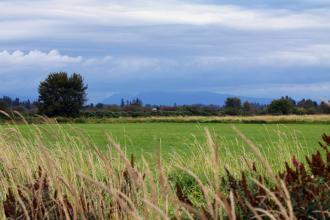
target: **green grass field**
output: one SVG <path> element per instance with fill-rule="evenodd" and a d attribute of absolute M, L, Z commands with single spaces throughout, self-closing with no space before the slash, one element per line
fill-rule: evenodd
<path fill-rule="evenodd" d="M 147 158 L 156 154 L 160 146 L 163 158 L 168 158 L 174 153 L 184 156 L 188 156 L 193 153 L 196 153 L 196 145 L 205 143 L 205 133 L 204 129 L 208 128 L 215 137 L 221 147 L 221 152 L 238 154 L 238 156 L 245 152 L 249 152 L 249 149 L 231 128 L 235 126 L 256 144 L 260 147 L 261 151 L 271 160 L 273 155 L 285 150 L 284 154 L 298 154 L 297 156 L 301 158 L 306 154 L 318 148 L 318 143 L 323 133 L 330 134 L 330 125 L 326 124 L 285 124 L 281 125 L 273 124 L 250 124 L 194 123 L 114 123 L 112 124 L 85 124 L 61 125 L 67 130 L 76 130 L 72 133 L 80 134 L 91 139 L 99 149 L 106 149 L 108 141 L 106 135 L 111 135 L 127 152 L 128 155 L 133 154 L 138 157 L 142 155 Z M 25 132 L 30 129 L 30 125 L 21 125 L 19 127 Z"/>
<path fill-rule="evenodd" d="M 93 140 L 100 149 L 105 148 L 108 142 L 107 135 L 111 135 L 123 147 L 127 148 L 128 153 L 133 153 L 139 155 L 143 153 L 155 153 L 161 144 L 162 154 L 170 153 L 175 151 L 184 152 L 190 149 L 196 140 L 200 142 L 205 142 L 205 133 L 204 129 L 207 128 L 219 139 L 220 145 L 222 141 L 227 144 L 243 144 L 231 127 L 235 126 L 240 130 L 255 143 L 262 147 L 273 143 L 277 143 L 281 141 L 290 141 L 286 144 L 300 144 L 304 147 L 313 149 L 317 144 L 320 138 L 323 133 L 330 133 L 330 125 L 326 124 L 286 124 L 282 125 L 270 124 L 265 125 L 261 124 L 245 124 L 197 123 L 116 123 L 114 124 L 85 124 L 61 125 L 67 129 L 78 128 L 77 132 L 89 137 Z M 30 128 L 26 125 L 20 125 L 24 131 Z"/>
<path fill-rule="evenodd" d="M 205 157 L 204 149 L 207 149 L 206 142 L 205 128 L 208 129 L 219 146 L 219 149 L 223 162 L 232 167 L 233 172 L 238 171 L 242 168 L 241 160 L 242 156 L 248 158 L 252 161 L 256 161 L 257 159 L 249 147 L 238 136 L 233 129 L 233 125 L 254 142 L 276 170 L 283 168 L 283 161 L 289 161 L 294 155 L 303 162 L 305 157 L 319 148 L 318 143 L 321 139 L 321 135 L 325 133 L 330 134 L 330 124 L 242 124 L 238 123 L 234 124 L 226 123 L 172 123 L 144 123 L 140 122 L 138 123 L 85 124 L 41 125 L 37 125 L 41 130 L 44 138 L 43 143 L 48 142 L 50 147 L 54 143 L 62 147 L 66 146 L 71 147 L 70 141 L 64 142 L 63 136 L 69 134 L 79 138 L 83 137 L 93 142 L 98 149 L 103 150 L 107 150 L 109 141 L 108 138 L 109 134 L 124 149 L 128 156 L 133 155 L 139 159 L 143 156 L 150 163 L 154 163 L 157 153 L 160 148 L 162 157 L 166 161 L 171 162 L 174 158 L 185 165 L 191 163 L 190 167 L 194 167 L 199 169 L 198 160 Z M 32 130 L 30 125 L 17 125 L 23 134 L 28 134 Z M 64 132 L 61 134 L 55 135 L 58 132 Z M 90 145 L 82 144 L 85 147 Z"/>
<path fill-rule="evenodd" d="M 208 128 L 213 133 L 221 140 L 228 142 L 236 143 L 237 139 L 237 134 L 233 131 L 232 126 L 236 127 L 257 144 L 261 146 L 265 146 L 283 139 L 288 140 L 290 144 L 294 145 L 298 142 L 304 147 L 308 147 L 312 148 L 316 146 L 322 134 L 330 132 L 330 125 L 320 124 L 290 124 L 280 125 L 270 124 L 266 125 L 258 124 L 219 124 L 213 123 L 209 124 L 187 123 L 124 123 L 120 124 L 78 124 L 73 126 L 79 128 L 92 138 L 98 146 L 102 148 L 106 146 L 107 142 L 106 134 L 111 134 L 122 146 L 126 146 L 129 152 L 138 154 L 143 153 L 152 153 L 156 151 L 161 143 L 162 153 L 169 153 L 175 151 L 188 151 L 196 140 L 203 142 L 205 138 L 204 128 Z M 239 139 L 238 143 L 242 143 Z"/>

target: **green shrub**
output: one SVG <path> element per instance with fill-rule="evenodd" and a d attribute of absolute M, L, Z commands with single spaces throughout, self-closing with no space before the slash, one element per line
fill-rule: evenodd
<path fill-rule="evenodd" d="M 76 118 L 72 121 L 75 123 L 87 123 L 88 122 L 86 118 L 78 117 L 80 118 Z"/>
<path fill-rule="evenodd" d="M 290 212 L 286 206 L 285 211 L 282 211 L 278 204 L 291 204 L 294 216 L 298 219 L 330 219 L 330 152 L 328 148 L 330 147 L 330 136 L 323 135 L 323 141 L 320 145 L 325 153 L 324 158 L 319 150 L 315 154 L 306 157 L 307 166 L 300 162 L 294 157 L 292 159 L 292 167 L 287 162 L 285 165 L 285 170 L 277 174 L 278 183 L 274 183 L 271 179 L 260 174 L 254 166 L 248 173 L 242 173 L 242 176 L 239 180 L 227 171 L 227 176 L 223 178 L 223 184 L 222 188 L 224 192 L 232 192 L 235 208 L 235 212 L 237 219 L 252 219 L 256 217 L 256 213 L 264 216 L 266 214 L 271 215 L 277 219 L 287 219 L 286 212 Z M 212 216 L 209 209 L 205 207 L 199 208 L 189 194 L 191 182 L 186 180 L 176 184 L 177 190 L 177 196 L 181 202 L 195 209 L 199 209 L 199 213 L 203 213 L 204 217 Z M 230 201 L 231 199 L 229 195 L 225 201 L 228 201 L 227 206 L 231 206 Z M 215 207 L 216 202 L 214 199 L 212 207 Z M 285 188 L 280 184 L 283 181 Z M 263 209 L 263 213 L 257 212 Z M 289 197 L 285 194 L 287 190 Z M 250 181 L 253 179 L 257 181 Z M 194 188 L 195 191 L 199 190 Z"/>
<path fill-rule="evenodd" d="M 179 197 L 186 202 L 193 204 L 201 204 L 205 202 L 203 198 L 203 195 L 201 190 L 197 182 L 194 177 L 183 171 L 175 171 L 169 175 L 169 180 L 173 189 L 175 190 L 178 196 Z M 190 202 L 191 199 L 194 202 Z"/>

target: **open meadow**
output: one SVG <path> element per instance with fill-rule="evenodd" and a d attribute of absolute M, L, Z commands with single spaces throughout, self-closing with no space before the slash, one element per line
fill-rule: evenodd
<path fill-rule="evenodd" d="M 142 156 L 149 159 L 160 150 L 162 157 L 169 158 L 174 154 L 178 154 L 184 156 L 188 156 L 195 153 L 198 148 L 197 146 L 205 144 L 205 129 L 209 130 L 221 146 L 222 153 L 241 154 L 249 150 L 237 135 L 233 129 L 235 127 L 241 131 L 257 145 L 269 157 L 274 156 L 282 150 L 286 150 L 291 154 L 298 154 L 298 156 L 302 156 L 318 148 L 317 144 L 322 134 L 326 133 L 330 133 L 330 125 L 326 123 L 293 123 L 279 124 L 273 123 L 269 124 L 255 123 L 211 123 L 187 122 L 183 121 L 179 122 L 142 122 L 123 122 L 87 124 L 37 125 L 33 126 L 29 125 L 17 125 L 17 127 L 25 136 L 30 135 L 34 128 L 40 128 L 41 132 L 49 144 L 52 145 L 58 141 L 52 133 L 62 129 L 66 131 L 73 136 L 83 136 L 93 142 L 99 150 L 106 150 L 109 142 L 108 137 L 110 136 L 119 144 L 129 157 L 132 154 L 138 158 Z M 4 124 L 2 128 L 8 127 Z"/>
<path fill-rule="evenodd" d="M 238 121 L 222 123 L 203 121 L 208 117 L 198 118 L 190 117 L 183 119 L 178 118 L 164 122 L 156 122 L 145 120 L 128 122 L 124 121 L 115 121 L 111 123 L 91 123 L 73 124 L 51 125 L 35 125 L 36 128 L 41 128 L 41 131 L 51 140 L 51 135 L 47 136 L 46 134 L 58 130 L 63 129 L 74 135 L 83 136 L 88 138 L 96 145 L 98 149 L 103 150 L 107 148 L 108 141 L 107 137 L 110 136 L 127 152 L 128 156 L 132 154 L 138 157 L 142 156 L 147 157 L 155 153 L 161 148 L 162 156 L 167 157 L 174 153 L 185 155 L 196 150 L 196 141 L 200 144 L 205 143 L 205 129 L 208 129 L 214 136 L 225 151 L 238 152 L 246 148 L 233 129 L 234 126 L 241 131 L 263 150 L 267 151 L 272 149 L 276 151 L 283 149 L 289 149 L 293 154 L 298 149 L 306 153 L 313 151 L 318 147 L 317 144 L 323 134 L 330 132 L 330 122 L 325 121 L 321 122 L 309 123 L 300 122 L 296 123 L 288 121 L 284 124 L 280 123 L 254 123 L 253 121 L 248 123 L 239 123 Z M 25 134 L 29 134 L 34 126 L 28 125 L 16 125 Z"/>
<path fill-rule="evenodd" d="M 1 163 L 0 182 L 1 192 L 0 199 L 4 205 L 3 216 L 34 216 L 33 212 L 49 212 L 49 219 L 96 219 L 105 218 L 152 219 L 156 218 L 171 219 L 221 219 L 227 217 L 235 220 L 234 216 L 255 216 L 263 213 L 276 218 L 293 219 L 291 199 L 287 192 L 288 188 L 298 183 L 281 179 L 277 173 L 281 172 L 293 175 L 285 163 L 303 163 L 307 165 L 305 158 L 322 149 L 317 142 L 322 141 L 322 134 L 330 134 L 330 126 L 327 122 L 301 123 L 228 123 L 192 122 L 131 122 L 119 121 L 115 123 L 103 123 L 59 124 L 55 123 L 37 124 L 13 124 L 1 125 L 0 144 L 1 153 L 0 158 Z M 325 165 L 318 159 L 312 158 L 311 176 L 314 170 L 325 169 L 330 163 Z M 269 193 L 264 194 L 268 200 L 258 200 L 258 191 L 253 191 L 253 186 L 264 190 L 269 188 Z M 255 202 L 255 208 L 240 204 L 241 196 L 250 202 Z M 245 186 L 241 179 L 241 171 L 252 177 Z M 305 172 L 299 168 L 296 172 L 297 178 L 307 178 Z M 309 214 L 318 218 L 319 214 L 300 211 L 300 215 Z M 325 188 L 317 192 L 322 196 L 328 193 Z M 316 186 L 307 184 L 313 190 L 319 186 L 316 182 Z M 241 184 L 238 188 L 233 186 L 234 182 Z M 254 177 L 259 179 L 257 183 L 252 182 Z M 36 203 L 39 208 L 29 207 Z M 274 201 L 284 205 L 273 205 Z M 134 154 L 134 162 L 129 160 Z M 220 188 L 224 194 L 218 195 Z"/>

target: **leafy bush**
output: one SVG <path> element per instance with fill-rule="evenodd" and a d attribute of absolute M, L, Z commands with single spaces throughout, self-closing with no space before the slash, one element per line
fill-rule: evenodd
<path fill-rule="evenodd" d="M 288 219 L 289 208 L 281 204 L 291 204 L 293 215 L 298 219 L 330 219 L 330 153 L 328 148 L 330 147 L 330 136 L 323 134 L 323 141 L 320 145 L 325 153 L 325 160 L 320 151 L 310 156 L 306 156 L 307 167 L 293 156 L 292 161 L 292 167 L 286 162 L 284 171 L 279 173 L 276 177 L 279 182 L 276 184 L 269 177 L 265 177 L 259 173 L 254 164 L 248 175 L 251 175 L 255 181 L 251 181 L 251 176 L 247 177 L 247 173 L 242 173 L 242 176 L 239 180 L 227 171 L 227 176 L 223 178 L 223 183 L 226 189 L 224 192 L 232 192 L 232 199 L 229 195 L 226 200 L 231 209 L 235 208 L 236 218 L 241 219 L 252 219 L 259 215 L 263 217 L 274 217 L 274 219 Z M 195 203 L 191 200 L 184 187 L 177 183 L 177 196 L 181 202 L 195 210 L 198 209 Z M 210 210 L 204 207 L 198 213 L 203 213 L 202 217 L 207 217 L 212 216 Z M 215 209 L 216 199 L 212 205 Z M 283 183 L 284 187 L 280 184 Z"/>
<path fill-rule="evenodd" d="M 105 204 L 100 207 L 95 207 L 93 200 L 95 199 L 85 194 L 83 190 L 78 194 L 78 201 L 70 202 L 68 196 L 64 194 L 52 189 L 46 172 L 40 167 L 33 182 L 23 185 L 18 185 L 8 189 L 6 199 L 3 203 L 4 215 L 9 219 L 23 220 L 27 219 L 42 220 L 47 219 L 51 220 L 60 219 L 82 219 L 95 220 L 101 217 L 95 214 L 95 210 L 100 209 L 103 214 L 109 219 L 112 219 L 114 213 L 122 219 L 127 215 L 122 207 L 130 208 L 130 204 L 125 199 L 131 197 L 140 188 L 136 188 L 135 183 L 139 178 L 144 179 L 144 174 L 140 177 L 140 174 L 134 166 L 134 160 L 133 155 L 127 168 L 120 172 L 122 182 L 119 188 L 121 194 L 118 199 L 110 199 L 108 204 Z M 80 208 L 77 210 L 77 204 Z"/>
<path fill-rule="evenodd" d="M 268 105 L 268 109 L 269 113 L 277 115 L 286 115 L 291 114 L 294 112 L 295 108 L 295 101 L 289 97 L 281 97 L 283 98 L 273 100 L 269 106 Z"/>
<path fill-rule="evenodd" d="M 183 171 L 176 171 L 169 175 L 169 180 L 172 186 L 175 190 L 179 198 L 180 198 L 186 202 L 190 203 L 191 204 L 195 203 L 193 204 L 199 203 L 197 204 L 205 203 L 202 192 L 195 178 Z M 189 201 L 192 200 L 191 202 Z"/>
<path fill-rule="evenodd" d="M 9 189 L 6 199 L 3 203 L 3 206 L 5 214 L 8 219 L 27 219 L 27 217 L 38 220 L 45 219 L 63 219 L 67 218 L 71 219 L 73 216 L 73 211 L 72 206 L 68 200 L 66 196 L 60 198 L 55 190 L 55 193 L 51 189 L 46 175 L 40 167 L 39 171 L 34 182 L 30 184 L 26 184 L 25 186 L 18 186 L 17 189 L 18 196 L 15 196 L 13 189 Z"/>

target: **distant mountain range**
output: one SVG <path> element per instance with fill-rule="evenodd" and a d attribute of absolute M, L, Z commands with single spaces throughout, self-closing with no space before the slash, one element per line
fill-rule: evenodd
<path fill-rule="evenodd" d="M 134 98 L 138 98 L 142 100 L 144 104 L 167 105 L 172 105 L 175 103 L 178 105 L 184 105 L 201 104 L 208 105 L 212 104 L 217 105 L 223 105 L 225 101 L 228 97 L 236 97 L 241 98 L 242 102 L 247 101 L 254 103 L 265 104 L 269 104 L 273 99 L 238 96 L 227 94 L 221 94 L 209 92 L 155 92 L 145 92 L 137 94 L 130 94 L 118 93 L 111 96 L 103 100 L 102 103 L 107 104 L 120 104 L 122 98 L 126 100 L 131 100 Z"/>

